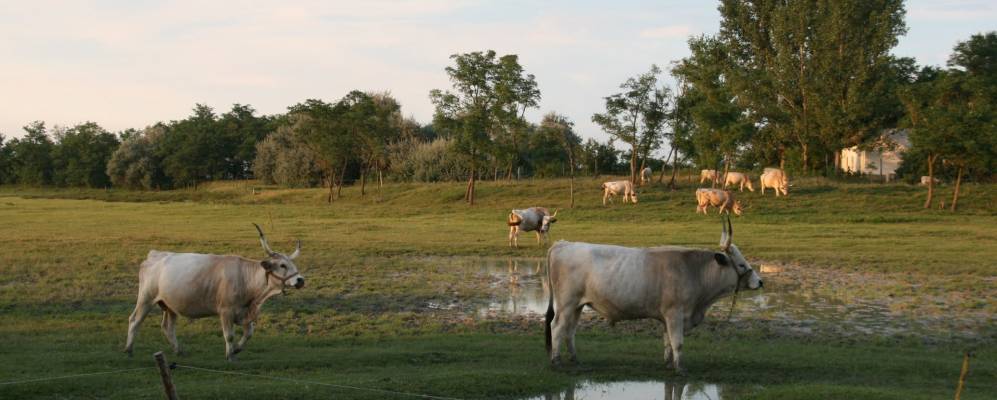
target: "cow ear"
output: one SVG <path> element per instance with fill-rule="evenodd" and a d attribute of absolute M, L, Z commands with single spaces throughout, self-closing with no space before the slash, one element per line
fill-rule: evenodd
<path fill-rule="evenodd" d="M 262 262 L 261 260 L 261 265 L 265 270 L 269 271 L 273 269 L 274 267 L 274 265 L 268 260 L 263 260 Z"/>
<path fill-rule="evenodd" d="M 716 262 L 721 265 L 726 266 L 730 265 L 729 260 L 729 259 L 725 254 L 717 252 L 714 255 Z"/>

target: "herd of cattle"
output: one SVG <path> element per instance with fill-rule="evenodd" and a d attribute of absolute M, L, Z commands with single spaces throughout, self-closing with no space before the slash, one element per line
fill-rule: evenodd
<path fill-rule="evenodd" d="M 582 309 L 587 305 L 612 323 L 623 320 L 651 318 L 661 321 L 667 328 L 664 336 L 666 364 L 680 372 L 683 335 L 702 322 L 709 307 L 718 300 L 742 290 L 762 288 L 762 281 L 732 241 L 733 233 L 729 212 L 740 215 L 742 208 L 729 191 L 718 189 L 699 189 L 696 193 L 699 211 L 705 212 L 706 206 L 719 207 L 721 213 L 728 212 L 723 224 L 719 251 L 671 246 L 643 248 L 561 241 L 554 243 L 547 252 L 549 301 L 545 319 L 546 344 L 551 363 L 560 364 L 560 348 L 565 344 L 572 361 L 576 360 L 574 338 Z M 218 316 L 221 321 L 226 357 L 232 361 L 253 335 L 256 320 L 265 301 L 289 288 L 301 289 L 306 282 L 293 261 L 301 252 L 301 243 L 290 256 L 272 251 L 261 228 L 255 224 L 266 258 L 259 260 L 230 255 L 163 252 L 152 250 L 140 267 L 138 295 L 135 308 L 129 319 L 125 350 L 130 356 L 139 325 L 156 306 L 163 310 L 162 331 L 176 353 L 182 352 L 174 331 L 179 317 L 196 318 Z M 510 246 L 517 247 L 519 232 L 535 231 L 539 246 L 549 241 L 550 226 L 557 221 L 557 209 L 552 213 L 545 207 L 512 210 L 508 218 Z M 637 194 L 631 181 L 604 182 L 604 205 L 608 197 L 622 194 L 625 202 L 637 203 Z M 785 174 L 780 169 L 767 169 L 760 179 L 762 189 L 769 187 L 786 196 L 788 184 Z M 748 176 L 742 173 L 728 173 L 725 184 L 753 187 Z M 701 182 L 718 179 L 716 171 L 703 170 Z M 236 344 L 234 325 L 240 325 L 244 331 Z M 641 175 L 643 183 L 650 173 L 647 169 Z"/>

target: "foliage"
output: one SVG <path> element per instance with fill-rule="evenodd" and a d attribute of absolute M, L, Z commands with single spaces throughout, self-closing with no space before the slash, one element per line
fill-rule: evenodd
<path fill-rule="evenodd" d="M 605 97 L 606 112 L 592 115 L 592 121 L 601 126 L 604 131 L 616 138 L 630 145 L 630 180 L 636 182 L 639 167 L 643 166 L 651 152 L 660 147 L 669 105 L 670 90 L 665 86 L 658 86 L 658 76 L 661 72 L 659 67 L 653 64 L 648 72 L 629 79 L 619 86 L 624 91 Z"/>
<path fill-rule="evenodd" d="M 466 173 L 465 168 L 453 153 L 453 140 L 442 138 L 426 142 L 413 138 L 409 138 L 388 145 L 388 153 L 389 171 L 395 180 L 406 182 L 436 182 L 460 180 Z"/>
<path fill-rule="evenodd" d="M 53 168 L 52 151 L 55 145 L 47 135 L 44 121 L 35 121 L 23 128 L 27 134 L 22 138 L 13 140 L 6 146 L 10 148 L 11 157 L 10 161 L 14 172 L 14 181 L 26 185 L 48 185 L 52 183 Z"/>
<path fill-rule="evenodd" d="M 154 125 L 146 128 L 139 133 L 129 134 L 113 154 L 107 164 L 106 172 L 113 184 L 119 187 L 133 189 L 149 189 L 168 188 L 172 185 L 162 168 L 161 152 L 157 149 L 168 129 L 163 125 Z"/>
<path fill-rule="evenodd" d="M 322 171 L 316 156 L 308 146 L 294 132 L 290 126 L 281 126 L 256 145 L 256 157 L 253 163 L 253 172 L 256 177 L 267 184 L 277 184 L 288 187 L 314 187 L 321 184 Z"/>
<path fill-rule="evenodd" d="M 78 186 L 106 188 L 110 186 L 111 181 L 106 172 L 108 162 L 119 144 L 117 137 L 93 122 L 88 122 L 66 129 L 56 129 L 53 134 L 56 139 L 56 143 L 52 150 L 53 172 L 53 184 L 61 186 Z"/>

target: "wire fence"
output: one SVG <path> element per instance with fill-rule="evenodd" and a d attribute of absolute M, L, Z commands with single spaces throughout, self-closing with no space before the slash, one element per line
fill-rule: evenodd
<path fill-rule="evenodd" d="M 257 374 L 235 371 L 219 370 L 175 363 L 171 363 L 170 369 L 179 368 L 188 370 L 219 374 L 265 379 L 276 381 L 289 382 L 335 388 L 347 390 L 360 391 L 392 396 L 442 400 L 461 400 L 457 398 L 393 390 L 372 388 L 315 381 Z M 154 366 L 106 371 L 66 375 L 0 382 L 0 386 L 5 386 L 70 379 L 116 374 L 158 369 Z"/>
<path fill-rule="evenodd" d="M 308 384 L 335 388 L 391 395 L 405 397 L 446 400 L 461 400 L 458 398 L 441 396 L 383 389 L 369 388 L 357 386 L 337 384 L 292 378 L 253 374 L 249 373 L 234 371 L 217 370 L 206 368 L 174 363 L 171 367 L 173 367 L 212 373 L 249 377 L 304 384 Z"/>
<path fill-rule="evenodd" d="M 49 381 L 66 379 L 79 378 L 103 375 L 115 374 L 127 372 L 132 372 L 142 370 L 147 370 L 156 369 L 156 367 L 140 367 L 138 368 L 133 368 L 109 371 L 76 374 L 52 377 L 37 378 L 13 381 L 0 382 L 0 386 L 14 385 L 18 384 L 42 382 Z"/>

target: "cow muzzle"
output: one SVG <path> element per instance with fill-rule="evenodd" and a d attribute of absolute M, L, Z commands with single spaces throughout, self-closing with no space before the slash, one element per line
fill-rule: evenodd
<path fill-rule="evenodd" d="M 299 277 L 297 277 L 293 286 L 294 286 L 295 289 L 300 289 L 304 287 L 305 285 L 305 281 L 303 278 Z"/>

